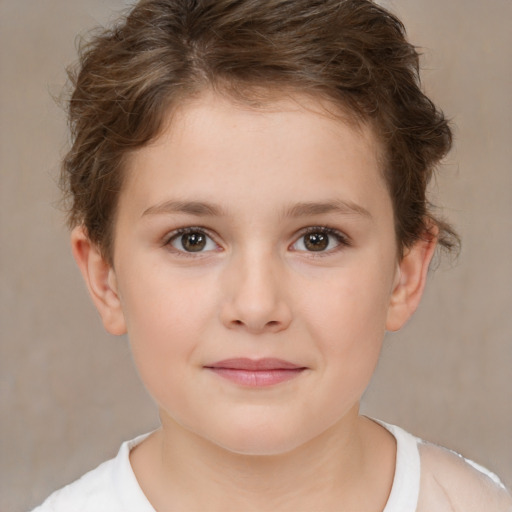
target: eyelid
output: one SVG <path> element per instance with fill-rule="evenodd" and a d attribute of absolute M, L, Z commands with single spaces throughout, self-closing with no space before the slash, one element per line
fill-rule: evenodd
<path fill-rule="evenodd" d="M 338 229 L 323 225 L 311 226 L 302 229 L 295 235 L 294 240 L 289 247 L 292 251 L 304 253 L 311 257 L 320 257 L 330 255 L 352 245 L 350 237 Z M 163 239 L 162 246 L 167 247 L 175 254 L 186 257 L 200 257 L 215 251 L 210 250 L 194 252 L 182 251 L 173 247 L 170 243 L 178 237 L 188 233 L 203 233 L 214 242 L 219 250 L 224 250 L 218 240 L 218 236 L 208 229 L 200 226 L 188 226 L 175 229 L 166 235 Z M 336 247 L 323 251 L 314 251 L 294 250 L 293 247 L 301 238 L 310 233 L 319 233 L 319 232 L 335 238 L 337 242 Z"/>
<path fill-rule="evenodd" d="M 314 251 L 296 250 L 296 252 L 300 252 L 308 255 L 308 257 L 321 257 L 330 255 L 352 245 L 351 239 L 344 233 L 338 229 L 327 226 L 317 225 L 319 226 L 312 226 L 302 229 L 296 237 L 294 242 L 290 246 L 294 251 L 293 247 L 301 238 L 310 233 L 322 233 L 335 238 L 337 242 L 336 247 L 323 251 Z"/>
<path fill-rule="evenodd" d="M 167 234 L 164 238 L 162 243 L 163 247 L 167 247 L 175 254 L 186 257 L 199 257 L 215 251 L 211 250 L 192 252 L 179 250 L 172 246 L 171 242 L 184 234 L 195 233 L 199 233 L 203 234 L 213 241 L 218 248 L 222 249 L 221 245 L 218 243 L 216 235 L 213 235 L 210 230 L 199 226 L 189 226 L 178 228 Z"/>

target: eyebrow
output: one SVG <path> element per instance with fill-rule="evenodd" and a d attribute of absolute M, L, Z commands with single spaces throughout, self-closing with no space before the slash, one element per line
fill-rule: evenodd
<path fill-rule="evenodd" d="M 363 207 L 355 203 L 336 199 L 331 201 L 323 202 L 303 202 L 295 204 L 284 211 L 283 218 L 311 216 L 332 213 L 362 216 L 371 219 L 372 217 L 369 211 Z M 212 203 L 196 201 L 181 201 L 171 200 L 149 207 L 143 212 L 142 216 L 160 214 L 172 214 L 179 213 L 197 216 L 220 216 L 225 215 L 225 210 L 221 207 Z"/>
<path fill-rule="evenodd" d="M 198 216 L 221 216 L 224 212 L 222 208 L 213 204 L 195 201 L 177 201 L 171 200 L 149 207 L 143 212 L 142 216 L 157 214 L 166 214 L 181 213 Z"/>
<path fill-rule="evenodd" d="M 366 217 L 370 219 L 373 217 L 368 210 L 361 206 L 353 202 L 336 199 L 331 201 L 323 202 L 305 202 L 296 204 L 285 211 L 285 217 L 292 217 L 311 216 L 330 213 L 334 213 L 346 215 L 356 215 Z"/>

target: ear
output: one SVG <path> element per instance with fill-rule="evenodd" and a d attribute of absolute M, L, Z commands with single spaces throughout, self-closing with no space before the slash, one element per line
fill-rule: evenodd
<path fill-rule="evenodd" d="M 390 305 L 388 311 L 386 326 L 386 330 L 391 331 L 397 331 L 404 325 L 418 307 L 421 298 L 425 287 L 429 266 L 433 256 L 437 242 L 438 228 L 432 225 L 429 230 L 411 247 L 406 252 L 402 259 L 399 263 L 397 271 L 397 277 L 391 297 Z"/>
<path fill-rule="evenodd" d="M 97 246 L 90 241 L 85 230 L 82 226 L 78 226 L 71 232 L 71 240 L 72 252 L 84 279 L 91 297 L 102 319 L 105 328 L 110 334 L 119 335 L 126 333 L 126 325 L 117 288 L 116 276 L 113 268 L 105 259 Z"/>

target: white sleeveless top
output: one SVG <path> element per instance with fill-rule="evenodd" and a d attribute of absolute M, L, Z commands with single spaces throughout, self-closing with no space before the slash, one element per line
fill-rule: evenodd
<path fill-rule="evenodd" d="M 455 453 L 422 441 L 398 427 L 379 422 L 393 434 L 397 442 L 395 473 L 391 492 L 383 512 L 512 512 L 512 499 L 495 475 L 474 463 Z M 32 512 L 155 512 L 139 485 L 129 461 L 129 452 L 150 434 L 145 434 L 122 444 L 116 457 L 102 464 L 73 483 L 55 492 L 40 506 Z"/>

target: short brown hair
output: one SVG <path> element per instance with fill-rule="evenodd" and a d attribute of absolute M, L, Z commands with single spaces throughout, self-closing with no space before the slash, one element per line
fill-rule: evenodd
<path fill-rule="evenodd" d="M 122 187 L 124 162 L 131 152 L 158 136 L 167 113 L 184 99 L 209 87 L 250 100 L 251 92 L 259 88 L 276 91 L 284 87 L 326 99 L 359 122 L 369 123 L 384 146 L 384 174 L 393 203 L 396 235 L 400 253 L 437 225 L 439 245 L 449 249 L 458 245 L 458 237 L 448 224 L 433 216 L 425 192 L 435 167 L 451 148 L 452 136 L 446 119 L 421 90 L 417 51 L 407 40 L 403 24 L 392 14 L 368 0 L 143 0 L 113 28 L 102 32 L 81 48 L 78 70 L 70 75 L 74 89 L 69 104 L 69 118 L 72 135 L 72 147 L 64 160 L 61 179 L 63 189 L 70 198 L 69 221 L 71 226 L 83 224 L 92 242 L 98 245 L 106 257 L 111 260 L 113 231 L 118 196 Z"/>

